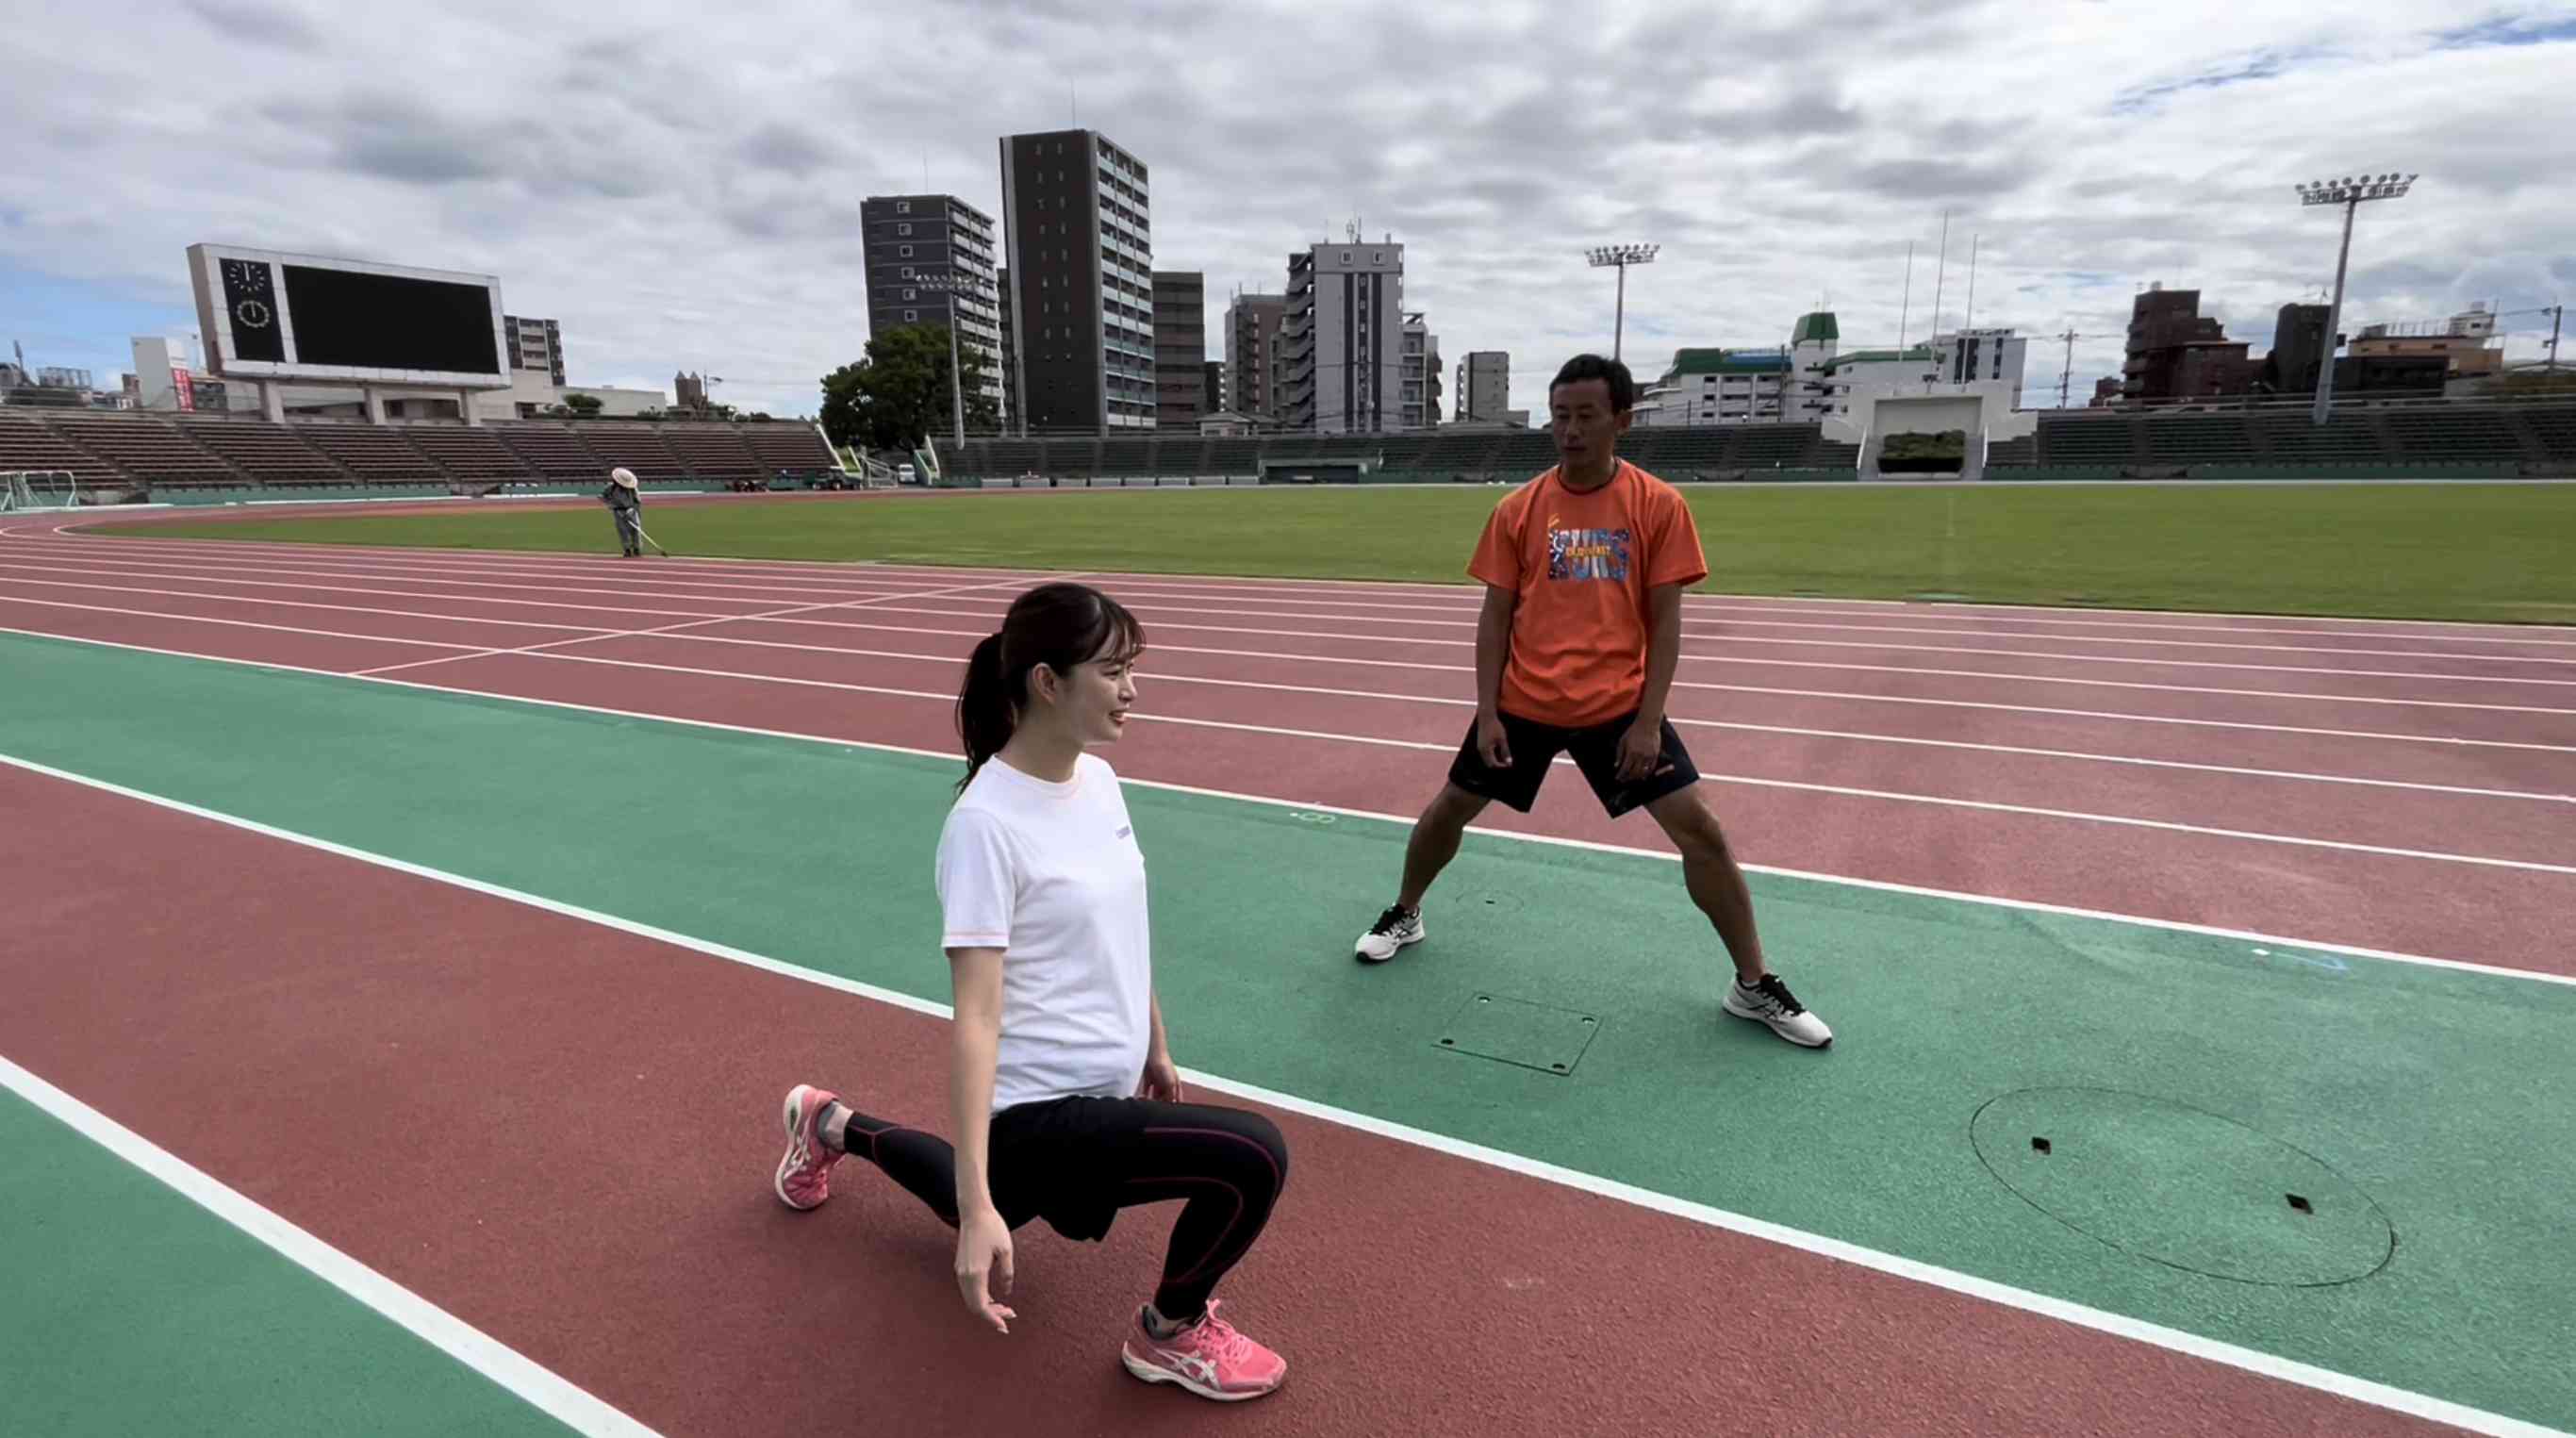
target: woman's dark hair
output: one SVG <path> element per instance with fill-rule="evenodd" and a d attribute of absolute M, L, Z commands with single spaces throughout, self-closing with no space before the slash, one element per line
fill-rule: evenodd
<path fill-rule="evenodd" d="M 1579 355 L 1566 362 L 1551 382 L 1548 393 L 1552 396 L 1555 388 L 1572 383 L 1596 379 L 1606 381 L 1612 414 L 1625 413 L 1632 409 L 1635 397 L 1635 387 L 1632 373 L 1623 361 L 1588 353 Z"/>
<path fill-rule="evenodd" d="M 1030 671 L 1042 664 L 1064 676 L 1083 663 L 1110 657 L 1131 660 L 1146 646 L 1143 627 L 1128 610 L 1099 590 L 1072 582 L 1053 582 L 1027 590 L 1014 601 L 1000 630 L 979 642 L 969 660 L 956 708 L 956 726 L 967 757 L 967 772 L 956 788 L 961 795 L 983 765 L 1010 740 L 1018 721 Z"/>

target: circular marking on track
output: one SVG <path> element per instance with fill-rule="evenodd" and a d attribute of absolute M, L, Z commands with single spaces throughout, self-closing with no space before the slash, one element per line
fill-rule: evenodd
<path fill-rule="evenodd" d="M 2393 1226 L 2377 1201 L 2322 1160 L 2280 1139 L 2218 1114 L 2155 1096 L 2105 1088 L 2061 1087 L 2015 1090 L 1982 1103 L 1971 1118 L 1970 1139 L 1981 1162 L 1999 1183 L 2036 1209 L 2115 1250 L 2183 1271 L 2236 1282 L 2289 1287 L 2329 1286 L 2369 1278 L 2391 1262 L 2397 1241 Z"/>

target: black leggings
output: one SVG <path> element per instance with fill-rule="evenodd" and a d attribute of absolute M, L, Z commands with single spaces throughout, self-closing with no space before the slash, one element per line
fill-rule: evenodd
<path fill-rule="evenodd" d="M 1016 1106 L 992 1116 L 988 1152 L 988 1179 L 995 1206 L 1012 1230 L 1042 1216 L 1065 1237 L 1094 1240 L 1106 1235 L 1118 1209 L 1179 1199 L 1187 1203 L 1175 1224 L 1154 1306 L 1163 1317 L 1184 1322 L 1200 1317 L 1218 1281 L 1244 1257 L 1264 1227 L 1287 1179 L 1288 1159 L 1284 1139 L 1270 1119 L 1246 1111 L 1206 1105 L 1079 1097 Z M 852 1111 L 844 1134 L 848 1153 L 874 1163 L 952 1227 L 957 1226 L 954 1148 L 942 1138 Z"/>

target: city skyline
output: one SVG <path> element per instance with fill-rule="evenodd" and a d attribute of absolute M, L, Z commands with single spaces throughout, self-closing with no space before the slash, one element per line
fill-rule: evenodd
<path fill-rule="evenodd" d="M 682 7 L 642 7 L 610 35 L 574 16 L 464 5 L 433 49 L 401 27 L 249 0 L 196 0 L 138 41 L 104 15 L 40 4 L 12 33 L 27 58 L 22 112 L 43 120 L 0 190 L 0 337 L 24 341 L 32 364 L 121 371 L 132 335 L 189 331 L 182 251 L 207 238 L 499 273 L 512 311 L 560 318 L 574 383 L 661 386 L 675 367 L 727 375 L 726 402 L 781 413 L 811 413 L 817 376 L 858 356 L 868 333 L 856 219 L 862 195 L 948 193 L 999 217 L 998 136 L 1078 125 L 1120 137 L 1154 173 L 1154 264 L 1206 274 L 1210 357 L 1222 356 L 1222 306 L 1236 289 L 1278 292 L 1284 253 L 1360 231 L 1407 247 L 1406 308 L 1426 311 L 1449 353 L 1511 352 L 1511 405 L 1543 411 L 1545 379 L 1567 354 L 1610 347 L 1612 281 L 1584 266 L 1586 246 L 1639 240 L 1664 249 L 1629 281 L 1626 349 L 1643 377 L 1684 346 L 1777 346 L 1800 312 L 1828 308 L 1863 343 L 1961 326 L 1969 244 L 1978 249 L 1976 327 L 2016 326 L 2035 343 L 2024 402 L 2054 402 L 2060 330 L 2079 330 L 2073 393 L 2118 370 L 2131 297 L 2149 282 L 2199 290 L 2231 335 L 2268 336 L 2275 311 L 2332 281 L 2335 223 L 2295 204 L 2297 181 L 2381 167 L 2423 175 L 2410 200 L 2361 217 L 2343 329 L 2440 319 L 2481 298 L 2509 313 L 2576 289 L 2576 199 L 2548 182 L 2536 143 L 2576 118 L 2562 74 L 2576 57 L 2576 10 L 2490 7 L 2427 24 L 2397 5 L 2320 17 L 2284 7 L 2171 5 L 2152 15 L 2042 14 L 1975 4 L 1837 11 L 1833 68 L 1814 65 L 1817 11 L 1622 6 L 1574 35 L 1530 10 L 1434 7 L 1313 48 L 1313 79 L 1352 95 L 1350 121 L 1310 134 L 1244 79 L 1263 62 L 1263 22 L 1179 6 L 1097 20 L 963 6 L 901 19 L 804 18 L 793 8 L 710 35 Z M 941 50 L 1007 103 L 935 104 L 937 80 L 863 62 L 936 33 Z M 864 128 L 823 120 L 809 102 L 844 74 L 869 97 Z M 550 95 L 544 116 L 511 108 L 534 85 Z M 1943 209 L 1950 236 L 1947 279 L 1934 272 Z M 2535 336 L 2508 324 L 2508 353 L 2534 354 Z M 216 122 L 225 144 L 171 144 Z"/>

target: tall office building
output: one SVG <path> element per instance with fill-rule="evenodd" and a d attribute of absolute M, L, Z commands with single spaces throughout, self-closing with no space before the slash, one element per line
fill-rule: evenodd
<path fill-rule="evenodd" d="M 1229 306 L 1225 323 L 1229 408 L 1252 418 L 1274 419 L 1278 416 L 1279 338 L 1285 319 L 1285 295 L 1238 293 Z"/>
<path fill-rule="evenodd" d="M 917 324 L 949 325 L 953 307 L 960 353 L 971 353 L 983 372 L 980 392 L 999 414 L 1005 409 L 1002 376 L 1003 351 L 991 217 L 950 194 L 866 197 L 861 206 L 867 299 L 872 337 Z M 959 294 L 923 287 L 923 281 L 965 279 L 973 287 Z"/>
<path fill-rule="evenodd" d="M 1146 165 L 1096 131 L 1070 130 L 1003 137 L 1000 152 L 1017 387 L 1029 433 L 1150 430 L 1157 410 L 1150 200 Z"/>
<path fill-rule="evenodd" d="M 1509 407 L 1509 353 L 1496 351 L 1469 352 L 1461 364 L 1458 376 L 1455 417 L 1461 420 L 1500 421 Z"/>
<path fill-rule="evenodd" d="M 1227 362 L 1220 360 L 1205 360 L 1202 365 L 1206 403 L 1210 413 L 1233 409 L 1231 390 L 1227 381 Z"/>
<path fill-rule="evenodd" d="M 1429 333 L 1426 316 L 1418 311 L 1404 317 L 1403 352 L 1407 370 L 1402 382 L 1403 427 L 1409 430 L 1436 426 L 1441 420 L 1442 366 L 1437 335 Z"/>
<path fill-rule="evenodd" d="M 1403 427 L 1403 383 L 1410 370 L 1403 351 L 1403 245 L 1388 241 L 1319 244 L 1290 257 L 1285 321 L 1282 332 L 1281 416 L 1286 428 L 1331 434 L 1388 432 Z"/>
<path fill-rule="evenodd" d="M 1205 277 L 1201 272 L 1156 271 L 1153 276 L 1153 312 L 1157 390 L 1156 425 L 1195 432 L 1199 417 L 1218 408 L 1206 389 Z"/>
<path fill-rule="evenodd" d="M 548 374 L 551 384 L 559 387 L 565 385 L 565 371 L 559 325 L 555 319 L 527 318 L 504 314 L 503 319 L 505 331 L 507 362 L 511 368 Z"/>

